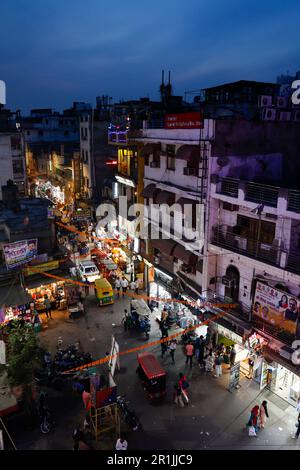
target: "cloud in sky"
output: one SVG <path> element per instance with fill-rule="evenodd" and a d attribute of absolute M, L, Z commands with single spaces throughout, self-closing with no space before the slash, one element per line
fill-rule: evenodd
<path fill-rule="evenodd" d="M 0 7 L 1 28 L 0 33 L 0 78 L 7 82 L 8 104 L 13 108 L 21 108 L 27 110 L 31 107 L 50 106 L 60 109 L 69 106 L 73 100 L 85 100 L 93 102 L 97 94 L 108 94 L 116 98 L 136 98 L 148 94 L 156 100 L 162 68 L 171 70 L 175 93 L 182 94 L 185 90 L 194 89 L 217 84 L 227 80 L 250 79 L 275 81 L 276 75 L 287 71 L 294 72 L 300 67 L 297 19 L 300 12 L 300 5 L 297 0 L 278 1 L 258 0 L 228 0 L 224 2 L 217 0 L 154 0 L 150 1 L 140 0 L 105 2 L 101 0 L 59 0 L 2 0 Z"/>

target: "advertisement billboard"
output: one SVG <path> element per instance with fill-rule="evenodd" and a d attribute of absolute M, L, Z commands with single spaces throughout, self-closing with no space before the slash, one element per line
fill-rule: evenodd
<path fill-rule="evenodd" d="M 253 315 L 259 317 L 266 322 L 293 335 L 296 335 L 298 323 L 300 325 L 299 313 L 300 311 L 300 301 L 294 296 L 267 285 L 261 282 L 257 282 L 256 287 L 254 301 L 252 311 Z"/>
<path fill-rule="evenodd" d="M 37 257 L 37 239 L 32 239 L 28 240 L 19 241 L 3 245 L 3 250 L 7 269 L 12 269 L 19 266 L 24 264 Z"/>
<path fill-rule="evenodd" d="M 168 114 L 165 116 L 165 120 L 164 127 L 167 129 L 198 129 L 203 128 L 203 118 L 200 112 L 192 112 L 190 113 Z"/>

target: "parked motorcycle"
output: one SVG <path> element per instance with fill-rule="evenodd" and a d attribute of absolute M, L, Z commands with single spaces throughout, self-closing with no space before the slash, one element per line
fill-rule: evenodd
<path fill-rule="evenodd" d="M 43 434 L 47 434 L 54 428 L 55 424 L 55 423 L 51 415 L 49 408 L 47 404 L 47 396 L 45 392 L 40 392 L 38 404 L 38 414 L 41 421 L 40 425 L 40 429 Z"/>
<path fill-rule="evenodd" d="M 129 407 L 127 403 L 123 397 L 119 396 L 117 398 L 117 404 L 123 416 L 124 420 L 130 428 L 134 431 L 141 429 L 141 424 L 138 417 L 137 416 Z"/>

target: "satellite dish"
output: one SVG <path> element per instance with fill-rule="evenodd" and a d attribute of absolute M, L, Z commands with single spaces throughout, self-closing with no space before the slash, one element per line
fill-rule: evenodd
<path fill-rule="evenodd" d="M 4 81 L 0 80 L 0 104 L 5 105 L 6 103 L 6 85 Z"/>

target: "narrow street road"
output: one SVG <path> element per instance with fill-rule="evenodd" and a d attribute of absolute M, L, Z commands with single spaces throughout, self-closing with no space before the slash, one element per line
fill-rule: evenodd
<path fill-rule="evenodd" d="M 181 346 L 178 346 L 175 356 L 175 366 L 167 354 L 163 360 L 160 359 L 160 346 L 151 348 L 167 371 L 167 395 L 164 402 L 154 405 L 149 404 L 136 374 L 137 361 L 135 352 L 120 358 L 121 368 L 115 375 L 115 380 L 118 386 L 118 393 L 125 396 L 131 407 L 139 416 L 143 426 L 143 431 L 125 431 L 130 449 L 180 449 L 184 450 L 203 449 L 300 449 L 300 442 L 291 438 L 295 431 L 296 410 L 283 400 L 268 391 L 259 392 L 257 384 L 244 377 L 241 381 L 241 388 L 231 393 L 227 390 L 228 382 L 228 371 L 225 365 L 223 377 L 217 379 L 200 370 L 195 361 L 192 369 L 187 368 Z M 115 335 L 121 351 L 146 342 L 139 332 L 124 332 L 121 321 L 125 308 L 129 308 L 129 298 L 117 299 L 114 305 L 102 308 L 97 307 L 95 298 L 91 295 L 86 300 L 86 316 L 77 320 L 70 320 L 66 313 L 59 313 L 48 323 L 49 327 L 39 334 L 42 341 L 53 353 L 56 348 L 57 339 L 60 335 L 66 345 L 79 339 L 84 350 L 90 352 L 95 359 L 102 357 L 111 349 L 111 334 Z M 84 412 L 81 398 L 73 392 L 64 393 L 50 390 L 49 395 L 49 403 L 56 420 L 56 428 L 48 435 L 41 435 L 38 429 L 29 430 L 21 424 L 21 418 L 15 415 L 4 419 L 18 449 L 72 449 L 72 432 L 75 425 L 83 420 Z M 245 425 L 249 418 L 250 409 L 256 404 L 261 404 L 263 399 L 267 399 L 270 417 L 267 421 L 266 429 L 260 431 L 257 437 L 248 437 Z M 173 385 L 181 371 L 186 372 L 190 385 L 189 390 L 190 404 L 184 408 L 179 408 L 172 403 Z M 152 319 L 152 327 L 149 341 L 159 339 L 160 333 L 157 325 Z M 100 449 L 112 449 L 114 443 L 105 438 L 95 446 Z"/>

